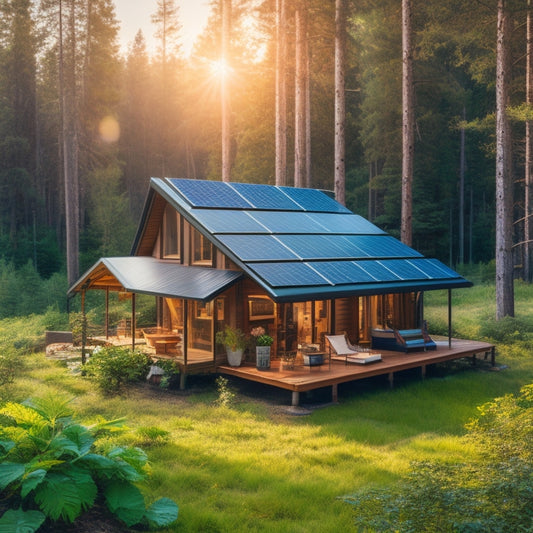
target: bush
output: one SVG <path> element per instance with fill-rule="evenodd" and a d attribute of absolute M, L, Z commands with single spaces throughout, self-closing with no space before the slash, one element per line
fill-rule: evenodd
<path fill-rule="evenodd" d="M 150 366 L 153 362 L 149 356 L 138 351 L 133 351 L 127 348 L 113 346 L 96 349 L 93 353 L 89 360 L 84 366 L 84 371 L 86 375 L 95 380 L 99 387 L 106 393 L 117 393 L 123 388 L 125 384 L 142 380 L 146 378 Z"/>
<path fill-rule="evenodd" d="M 533 384 L 523 388 L 519 396 L 508 395 L 486 404 L 480 408 L 480 416 L 469 424 L 466 439 L 475 443 L 481 451 L 481 458 L 478 462 L 460 464 L 416 463 L 412 465 L 411 473 L 393 489 L 381 489 L 365 490 L 344 499 L 355 507 L 355 522 L 360 531 L 465 532 L 489 532 L 530 531 L 533 520 L 533 493 L 531 489 L 533 448 Z"/>
<path fill-rule="evenodd" d="M 51 396 L 44 399 L 28 401 L 23 404 L 7 403 L 0 411 L 0 490 L 5 501 L 10 508 L 0 519 L 0 531 L 24 531 L 30 533 L 38 530 L 47 517 L 52 522 L 62 521 L 70 523 L 95 504 L 98 498 L 103 498 L 109 511 L 129 527 L 140 524 L 155 528 L 164 527 L 175 521 L 178 513 L 177 504 L 166 498 L 159 499 L 147 509 L 142 494 L 135 484 L 147 478 L 146 468 L 147 457 L 140 448 L 118 447 L 102 453 L 96 446 L 96 438 L 103 433 L 119 429 L 123 421 L 103 421 L 96 425 L 88 427 L 75 422 L 69 404 L 70 400 Z"/>
<path fill-rule="evenodd" d="M 2 386 L 13 382 L 17 373 L 21 368 L 24 362 L 24 361 L 20 353 L 13 347 L 0 347 L 0 386 Z"/>

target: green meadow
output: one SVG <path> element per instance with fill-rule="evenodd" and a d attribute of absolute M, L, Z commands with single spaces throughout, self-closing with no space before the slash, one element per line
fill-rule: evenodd
<path fill-rule="evenodd" d="M 223 391 L 214 377 L 191 378 L 187 391 L 165 390 L 149 384 L 131 385 L 121 395 L 104 395 L 92 382 L 69 369 L 65 363 L 48 360 L 41 350 L 31 351 L 38 344 L 50 317 L 38 316 L 0 321 L 0 345 L 18 347 L 14 381 L 1 386 L 0 401 L 5 402 L 52 394 L 73 396 L 76 415 L 82 423 L 125 417 L 128 430 L 99 444 L 127 444 L 141 447 L 149 456 L 151 475 L 148 482 L 141 485 L 147 502 L 168 496 L 179 504 L 179 520 L 166 531 L 193 532 L 334 532 L 354 530 L 354 509 L 342 497 L 361 489 L 392 487 L 408 472 L 413 461 L 463 462 L 476 459 L 481 449 L 463 438 L 466 423 L 477 415 L 479 406 L 533 382 L 533 360 L 531 353 L 533 330 L 532 287 L 518 282 L 516 297 L 517 319 L 494 322 L 494 285 L 482 284 L 453 294 L 453 334 L 466 338 L 491 340 L 497 344 L 497 369 L 484 364 L 473 367 L 466 361 L 429 368 L 425 381 L 416 372 L 400 375 L 395 388 L 389 390 L 386 379 L 378 378 L 339 386 L 339 402 L 335 405 L 320 405 L 329 398 L 319 392 L 302 400 L 315 406 L 307 416 L 293 416 L 285 409 L 291 402 L 287 392 L 255 387 L 230 380 Z M 447 330 L 447 292 L 425 295 L 426 317 L 434 334 Z M 226 403 L 219 401 L 223 392 L 229 393 Z"/>

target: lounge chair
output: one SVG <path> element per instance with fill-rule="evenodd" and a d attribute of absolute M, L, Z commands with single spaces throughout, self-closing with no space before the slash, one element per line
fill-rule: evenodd
<path fill-rule="evenodd" d="M 329 345 L 330 355 L 334 359 L 342 359 L 343 357 L 346 364 L 350 363 L 365 364 L 382 360 L 381 354 L 366 352 L 361 352 L 347 342 L 345 335 L 325 335 Z M 331 355 L 333 351 L 336 355 Z"/>

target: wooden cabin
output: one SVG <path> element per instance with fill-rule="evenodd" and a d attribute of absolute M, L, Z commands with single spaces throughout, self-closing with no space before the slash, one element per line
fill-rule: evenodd
<path fill-rule="evenodd" d="M 427 258 L 337 202 L 321 190 L 253 184 L 153 177 L 130 257 L 101 258 L 69 291 L 70 296 L 93 289 L 150 294 L 157 298 L 158 326 L 160 333 L 173 333 L 180 337 L 178 357 L 185 373 L 195 364 L 202 363 L 204 369 L 214 369 L 226 363 L 224 346 L 215 345 L 215 333 L 228 324 L 249 333 L 253 327 L 262 326 L 274 339 L 271 356 L 275 358 L 304 344 L 316 345 L 325 350 L 325 334 L 345 333 L 353 344 L 372 347 L 373 337 L 392 331 L 423 329 L 423 295 L 425 291 L 469 287 L 471 283 L 436 259 Z M 132 329 L 135 333 L 135 316 L 133 312 Z"/>

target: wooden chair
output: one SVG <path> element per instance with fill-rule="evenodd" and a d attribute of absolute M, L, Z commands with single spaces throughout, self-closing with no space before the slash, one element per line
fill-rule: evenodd
<path fill-rule="evenodd" d="M 330 353 L 330 359 L 332 356 L 332 351 L 335 352 L 336 356 L 342 358 L 344 356 L 345 364 L 352 363 L 361 364 L 365 364 L 382 360 L 381 354 L 366 352 L 359 352 L 354 346 L 350 345 L 345 335 L 326 335 L 325 337 L 328 342 Z"/>

